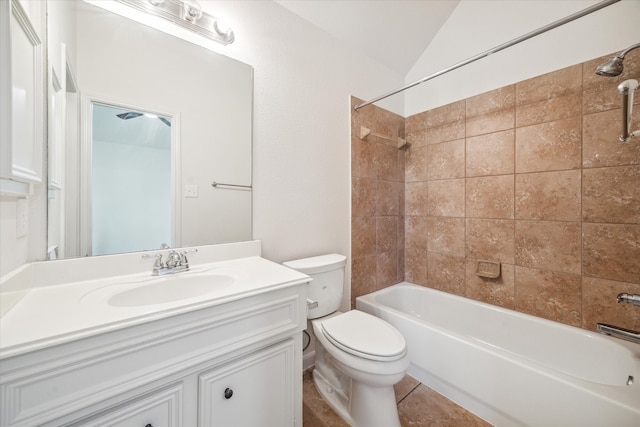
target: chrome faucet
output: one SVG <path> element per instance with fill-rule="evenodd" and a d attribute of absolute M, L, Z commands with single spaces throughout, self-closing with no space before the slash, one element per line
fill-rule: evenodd
<path fill-rule="evenodd" d="M 180 272 L 189 270 L 189 262 L 185 254 L 197 252 L 197 249 L 192 249 L 179 252 L 172 250 L 168 253 L 166 262 L 163 262 L 161 253 L 147 254 L 142 255 L 142 259 L 155 258 L 155 260 L 152 271 L 152 275 L 154 276 L 170 274 L 174 274 Z"/>
<path fill-rule="evenodd" d="M 636 343 L 640 343 L 640 331 L 637 331 L 621 327 L 603 323 L 598 323 L 597 328 L 600 333 Z M 623 302 L 638 306 L 640 306 L 640 294 L 619 293 L 616 298 L 618 303 Z"/>
<path fill-rule="evenodd" d="M 638 306 L 640 306 L 640 294 L 636 294 L 620 293 L 617 297 L 617 302 L 620 303 L 622 302 L 632 304 Z"/>

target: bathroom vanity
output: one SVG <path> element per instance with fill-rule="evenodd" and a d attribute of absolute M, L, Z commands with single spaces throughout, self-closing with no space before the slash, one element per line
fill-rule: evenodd
<path fill-rule="evenodd" d="M 174 426 L 302 426 L 302 367 L 301 332 L 306 326 L 306 287 L 308 276 L 261 258 L 259 241 L 202 248 L 192 258 L 192 270 L 165 277 L 151 276 L 151 263 L 140 261 L 140 253 L 49 263 L 33 263 L 3 281 L 0 299 L 5 306 L 0 323 L 1 426 Z"/>

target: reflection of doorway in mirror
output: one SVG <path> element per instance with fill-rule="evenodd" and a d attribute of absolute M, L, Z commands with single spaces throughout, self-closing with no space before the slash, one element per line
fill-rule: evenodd
<path fill-rule="evenodd" d="M 117 253 L 160 248 L 163 243 L 172 245 L 173 225 L 172 128 L 172 118 L 135 109 L 92 103 L 92 111 L 90 196 L 91 204 L 91 254 L 96 255 Z"/>

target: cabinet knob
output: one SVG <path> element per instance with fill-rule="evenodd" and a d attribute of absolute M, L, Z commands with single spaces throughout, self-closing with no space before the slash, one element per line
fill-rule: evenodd
<path fill-rule="evenodd" d="M 144 427 L 153 427 L 153 425 L 152 424 L 148 424 Z"/>
<path fill-rule="evenodd" d="M 226 388 L 224 392 L 224 395 L 225 399 L 230 399 L 233 395 L 233 390 L 229 388 Z"/>

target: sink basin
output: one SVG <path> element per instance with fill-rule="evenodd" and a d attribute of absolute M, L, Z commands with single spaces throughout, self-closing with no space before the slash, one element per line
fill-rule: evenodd
<path fill-rule="evenodd" d="M 115 283 L 95 289 L 82 297 L 81 301 L 86 304 L 105 303 L 113 307 L 131 307 L 156 305 L 170 303 L 208 295 L 227 293 L 237 282 L 237 275 L 219 270 L 215 271 L 209 271 L 198 273 L 178 273 L 174 275 L 147 278 L 143 280 L 126 281 Z"/>
<path fill-rule="evenodd" d="M 145 283 L 134 288 L 122 291 L 111 296 L 108 300 L 108 305 L 121 307 L 151 305 L 161 304 L 200 296 L 215 291 L 217 292 L 225 290 L 234 285 L 236 279 L 231 276 L 220 274 L 205 274 L 199 275 L 176 277 L 162 277 Z"/>

